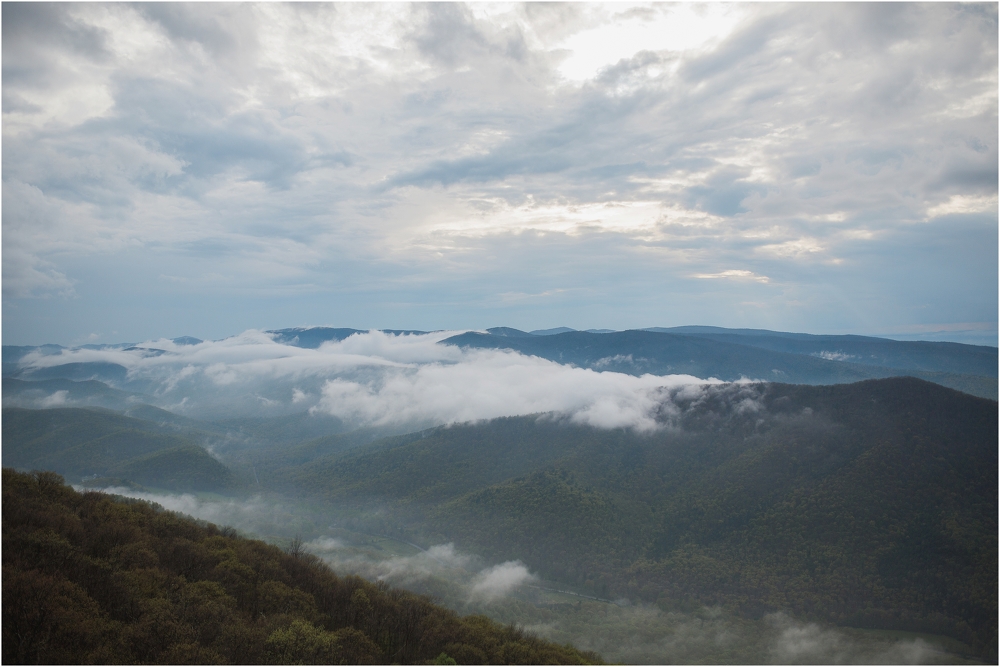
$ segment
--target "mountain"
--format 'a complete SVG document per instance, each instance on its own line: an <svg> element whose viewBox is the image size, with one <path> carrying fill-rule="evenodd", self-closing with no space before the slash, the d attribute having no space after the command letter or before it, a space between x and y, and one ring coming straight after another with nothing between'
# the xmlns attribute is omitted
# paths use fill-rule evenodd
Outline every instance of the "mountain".
<svg viewBox="0 0 1000 667"><path fill-rule="evenodd" d="M532 333L529 333L516 329L508 327L495 327L493 328L487 329L488 334L492 336L504 338L529 338L536 334Z"/></svg>
<svg viewBox="0 0 1000 667"><path fill-rule="evenodd" d="M183 336L172 339L175 344L183 346L190 345L194 345L201 344L204 340L189 336Z"/></svg>
<svg viewBox="0 0 1000 667"><path fill-rule="evenodd" d="M182 445L177 447L158 450L144 456L135 457L107 469L105 477L138 481L145 485L178 491L213 491L227 488L233 485L233 476L229 469L210 455L201 447L190 445Z"/></svg>
<svg viewBox="0 0 1000 667"><path fill-rule="evenodd" d="M460 617L420 596L353 577L341 577L294 545L286 552L265 543L235 536L233 531L179 517L147 503L114 498L99 493L77 494L52 473L26 474L3 470L3 664L457 664L599 664L599 656L537 639L514 626L503 626L482 616Z"/></svg>
<svg viewBox="0 0 1000 667"><path fill-rule="evenodd" d="M830 384L897 376L914 376L984 398L998 398L998 348L954 343L893 340L861 336L827 336L748 329L688 326L627 331L592 330L579 332L565 327L527 332L508 327L494 327L483 332L468 332L445 339L444 344L480 348L506 349L599 371L612 371L633 374L688 374L701 378L744 379L812 384ZM127 367L112 361L75 362L51 366L28 366L23 360L30 354L50 356L66 349L51 345L34 347L4 346L3 377L26 381L63 380L103 382L113 388L135 394L158 394L163 384L141 373L129 374ZM267 331L278 343L317 350L324 342L343 340L364 330L326 327L301 327ZM147 357L166 354L163 350L127 344L84 346L95 349L121 349ZM426 332L411 330L383 330L390 334L421 334ZM181 337L174 342L192 346L200 339ZM102 406L120 409L120 405L97 402ZM139 402L150 403L149 399L140 397Z"/></svg>
<svg viewBox="0 0 1000 667"><path fill-rule="evenodd" d="M25 469L51 470L68 476L74 481L112 478L176 490L217 490L231 487L234 482L231 472L191 439L202 435L195 431L177 432L179 417L172 422L139 419L108 411L73 408L34 410L6 407L2 413L3 465Z"/></svg>
<svg viewBox="0 0 1000 667"><path fill-rule="evenodd" d="M683 333L664 330L652 330L597 333L575 331L539 336L469 332L448 338L442 343L465 347L512 350L557 362L602 371L606 370L638 375L688 374L697 377L734 381L742 378L808 384L830 384L896 376L912 375L979 396L997 399L997 348L957 344L900 341L852 336L814 336L745 330L740 333L721 333L710 327L689 327Z"/></svg>
<svg viewBox="0 0 1000 667"><path fill-rule="evenodd" d="M37 381L51 379L67 379L77 381L97 380L108 384L122 386L127 380L127 369L119 364L108 362L73 362L54 366L19 368L9 376L21 379Z"/></svg>
<svg viewBox="0 0 1000 667"><path fill-rule="evenodd" d="M63 378L56 378L45 380L29 381L8 377L2 379L2 393L4 405L31 408L67 406L82 407L98 407L116 410L123 410L136 406L137 402L150 399L145 396L112 388L105 383L94 380L75 381Z"/></svg>
<svg viewBox="0 0 1000 667"><path fill-rule="evenodd" d="M547 329L541 330L534 330L529 333L532 335L553 335L563 333L571 332L576 330L566 327L558 327L556 328Z"/></svg>
<svg viewBox="0 0 1000 667"><path fill-rule="evenodd" d="M343 433L349 430L341 419L322 413L314 414L305 411L287 415L272 417L247 417L218 420L217 425L226 428L229 433L254 441L265 447L285 446L330 435Z"/></svg>
<svg viewBox="0 0 1000 667"><path fill-rule="evenodd" d="M776 351L810 355L822 358L892 369L950 373L997 377L998 348L945 342L905 341L850 335L811 335L747 329L730 330L712 327L678 327L670 329L655 328L648 331L698 336L708 339L745 345Z"/></svg>
<svg viewBox="0 0 1000 667"><path fill-rule="evenodd" d="M365 333L369 330L361 330L346 328L314 327L297 327L277 330L271 330L264 332L272 335L275 341L281 343L309 349L317 349L323 342L334 341L340 341L358 333ZM428 332L415 330L380 330L385 333L394 335L413 334L424 334Z"/></svg>
<svg viewBox="0 0 1000 667"><path fill-rule="evenodd" d="M753 616L778 610L842 625L939 633L965 641L994 661L997 642L997 403L909 377L830 386L738 385L675 395L663 429L646 435L624 430L603 431L561 422L551 417L517 417L449 427L386 439L273 473L273 489L306 491L353 516L369 512L381 522L394 515L399 530L430 543L454 541L457 546L496 560L519 559L545 576L600 596L655 601L663 605L720 604Z"/></svg>
<svg viewBox="0 0 1000 667"><path fill-rule="evenodd" d="M519 561L560 588L595 597L655 603L665 611L717 606L751 620L779 610L801 618L845 626L948 635L994 660L997 622L997 404L910 377L823 386L769 383L675 388L661 396L657 431L587 428L552 414L504 418L385 437L375 428L311 438L309 427L287 418L205 425L149 406L132 406L129 415L93 409L3 410L3 465L51 469L104 486L137 484L177 491L219 489L263 494L271 503L294 497L315 523L427 545L448 543L492 562ZM225 467L197 445L222 442Z"/></svg>
<svg viewBox="0 0 1000 667"><path fill-rule="evenodd" d="M363 333L363 330L344 328L335 328L321 327L270 330L264 333L271 334L276 342L309 349L317 349L323 342L343 340L356 333Z"/></svg>

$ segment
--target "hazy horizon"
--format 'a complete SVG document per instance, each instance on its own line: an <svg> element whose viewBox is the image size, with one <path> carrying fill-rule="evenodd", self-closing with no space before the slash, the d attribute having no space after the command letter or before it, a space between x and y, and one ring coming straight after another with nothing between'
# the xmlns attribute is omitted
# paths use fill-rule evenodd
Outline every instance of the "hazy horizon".
<svg viewBox="0 0 1000 667"><path fill-rule="evenodd" d="M415 327L391 326L380 328L334 324L289 325L270 329L256 327L215 337L197 335L189 332L166 335L159 335L128 340L115 338L115 334L72 341L47 340L37 341L9 341L5 338L3 345L26 346L58 345L70 348L86 345L106 345L152 343L161 340L169 340L191 337L210 342L216 342L238 336L249 331L274 331L292 329L332 328L355 329L359 331L424 331L432 333L446 330L438 328L420 329ZM981 328L956 328L949 330L925 330L921 327L911 327L909 332L887 333L872 333L849 331L789 331L784 333L819 335L853 335L901 341L952 342L964 344L998 347L996 332ZM562 328L572 329L576 331L623 331L628 330L594 326L578 329L556 325L549 327L524 328L520 330L530 333ZM700 324L654 325L630 328L636 330L690 326L705 327L715 327L719 325ZM452 332L475 331L485 331L491 328L506 326L502 323L478 327L460 327L447 330ZM758 329L755 327L744 327L734 326L718 328L739 329Z"/></svg>

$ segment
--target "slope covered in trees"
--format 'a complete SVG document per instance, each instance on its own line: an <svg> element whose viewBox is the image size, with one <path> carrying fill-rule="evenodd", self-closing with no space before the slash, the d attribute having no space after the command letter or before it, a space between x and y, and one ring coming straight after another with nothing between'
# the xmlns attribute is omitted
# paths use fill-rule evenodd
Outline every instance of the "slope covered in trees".
<svg viewBox="0 0 1000 667"><path fill-rule="evenodd" d="M125 478L143 484L176 490L216 490L231 487L234 483L232 472L193 441L203 439L206 434L190 430L179 431L178 424L166 421L155 422L102 410L71 408L40 410L6 407L3 411L3 465L26 469L45 469L70 476L75 482L83 478ZM170 414L147 405L144 414L157 413Z"/></svg>
<svg viewBox="0 0 1000 667"><path fill-rule="evenodd" d="M3 660L5 664L161 663L184 664L444 664L578 664L599 662L599 656L539 640L512 626L499 625L482 616L460 617L416 595L353 577L339 577L313 557L293 548L286 552L262 542L235 537L232 531L194 522L141 502L125 502L96 492L78 494L53 473L26 474L3 469Z"/></svg>
<svg viewBox="0 0 1000 667"><path fill-rule="evenodd" d="M659 432L603 431L536 417L500 419L388 439L298 467L274 470L268 483L284 491L309 490L337 506L394 508L402 524L428 541L448 541L497 561L518 558L545 576L574 584L596 595L683 604L688 600L725 605L752 615L780 610L840 624L948 634L995 656L997 619L997 404L909 377L823 387L780 385L732 386L674 398L675 412Z"/></svg>
<svg viewBox="0 0 1000 667"><path fill-rule="evenodd" d="M667 610L718 604L749 619L784 610L794 617L854 626L944 634L974 646L987 657L995 656L997 613L997 404L908 377L829 386L763 384L677 389L663 396L659 430L647 433L582 427L554 414L506 418L379 439L375 428L299 442L307 432L293 419L230 426L241 432L286 428L289 440L229 451L224 461L235 471L229 490L306 498L308 531L333 525L431 546L449 542L490 562L521 560L535 573L583 594L655 603ZM98 462L107 478L176 490L209 488L196 480L218 463L191 442L216 426L175 418L154 408L142 408L144 420L93 410L24 410L4 409L4 463L30 467L49 466L82 476Z"/></svg>

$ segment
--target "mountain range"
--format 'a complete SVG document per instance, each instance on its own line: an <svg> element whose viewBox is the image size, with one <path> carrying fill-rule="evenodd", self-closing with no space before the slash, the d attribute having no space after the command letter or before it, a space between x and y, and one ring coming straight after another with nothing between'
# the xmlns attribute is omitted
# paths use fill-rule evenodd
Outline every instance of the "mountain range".
<svg viewBox="0 0 1000 667"><path fill-rule="evenodd" d="M596 428L567 413L547 412L413 428L410 422L360 425L314 408L273 415L226 415L201 420L161 406L162 386L114 364L25 365L27 356L62 354L57 347L4 348L3 466L52 471L80 486L162 493L221 494L232 502L298 503L313 540L330 530L389 538L422 549L445 543L490 562L520 563L554 588L594 599L653 605L671 615L716 608L752 620L779 613L819 624L947 636L981 659L997 660L997 349L966 345L699 327L621 332L525 331L502 327L446 337L433 344L468 351L508 350L595 372L612 371L629 376L683 375L729 381L725 384L689 383L657 389L651 427ZM356 330L312 328L268 331L269 340L311 351L361 332ZM134 355L174 354L146 343L113 348ZM174 345L200 345L189 338ZM221 388L235 383L221 375Z"/></svg>
<svg viewBox="0 0 1000 667"><path fill-rule="evenodd" d="M579 331L563 328L526 332L507 327L467 332L441 340L441 344L467 348L506 349L578 367L637 375L682 374L728 381L743 379L804 384L830 384L898 376L917 377L978 396L994 399L998 397L998 348L945 342L903 341L852 335L813 335L750 329L687 326L624 331ZM3 378L39 381L44 379L99 380L121 390L143 393L153 391L149 384L130 376L123 365L106 362L75 362L56 365L35 366L22 363L29 353L52 355L66 348L47 346L3 346ZM364 330L345 328L311 327L265 331L277 343L314 350L324 343L342 341ZM164 353L150 343L139 349L134 344L119 344L101 349L143 350L145 354ZM179 345L195 345L201 340L185 336L172 341ZM409 330L383 330L388 334L423 334L428 332Z"/></svg>

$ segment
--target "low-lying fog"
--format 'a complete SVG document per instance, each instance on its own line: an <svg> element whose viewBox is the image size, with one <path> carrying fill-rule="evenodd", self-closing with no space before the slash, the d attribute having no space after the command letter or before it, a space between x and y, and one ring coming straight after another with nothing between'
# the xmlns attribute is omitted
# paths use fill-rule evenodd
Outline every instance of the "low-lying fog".
<svg viewBox="0 0 1000 667"><path fill-rule="evenodd" d="M654 428L665 390L720 382L686 375L638 376L578 368L510 351L466 349L440 343L458 331L413 335L395 335L372 331L307 349L276 342L269 333L248 331L228 339L183 346L168 340L149 341L129 349L74 349L54 354L32 353L22 359L23 379L31 379L33 371L71 363L115 364L128 370L124 380L108 382L126 390L145 393L160 407L192 417L214 419L248 416L273 416L307 411L339 417L353 427L394 424L440 424L546 412L560 413L575 422L604 428L631 427L643 430ZM47 405L69 405L66 395L46 397Z"/></svg>
<svg viewBox="0 0 1000 667"><path fill-rule="evenodd" d="M473 554L462 553L449 543L424 547L380 536L335 529L313 508L291 501L259 498L244 500L199 497L189 494L155 494L114 487L103 491L157 503L165 508L218 524L232 526L248 536L262 536L287 549L301 536L300 548L326 561L339 574L355 574L426 594L462 614L483 613L503 623L515 623L540 637L598 652L609 662L631 664L713 663L722 664L952 664L963 661L936 641L910 635L832 627L800 621L778 612L756 620L741 619L718 608L689 609L630 604L627 600L603 601L569 590L557 583L543 581L521 562L487 563Z"/></svg>

